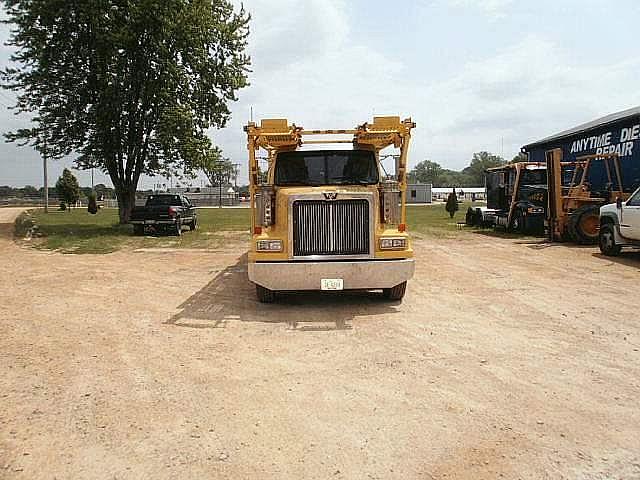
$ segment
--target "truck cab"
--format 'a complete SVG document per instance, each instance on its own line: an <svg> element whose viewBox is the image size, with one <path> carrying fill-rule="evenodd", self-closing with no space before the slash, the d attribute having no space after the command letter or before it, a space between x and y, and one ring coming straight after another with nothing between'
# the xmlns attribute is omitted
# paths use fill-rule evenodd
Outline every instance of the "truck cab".
<svg viewBox="0 0 640 480"><path fill-rule="evenodd" d="M531 162L520 162L490 169L486 173L487 207L496 211L496 224L510 231L521 233L543 233L545 209L547 202L547 183L546 166Z"/></svg>
<svg viewBox="0 0 640 480"><path fill-rule="evenodd" d="M545 165L534 162L516 162L485 170L485 188L487 199L487 207L470 207L467 213L467 224L471 225L500 227L508 231L520 233L544 233L544 221L547 202L547 174Z"/></svg>
<svg viewBox="0 0 640 480"><path fill-rule="evenodd" d="M600 217L599 246L602 253L608 256L617 256L621 251L622 247L629 246L640 247L640 187L629 198L626 202L619 198L616 202L600 207Z"/></svg>
<svg viewBox="0 0 640 480"><path fill-rule="evenodd" d="M251 122L245 129L248 135L251 204L252 210L252 236L248 260L249 279L255 284L258 299L263 302L273 302L278 291L380 289L390 300L401 300L414 271L413 252L407 230L404 198L408 144L413 123L409 120L402 121L397 117L377 117L372 124L364 124L352 130L308 130L289 124L287 120L263 120L259 126ZM381 168L380 151L387 147L399 148L394 178L389 178ZM266 170L258 168L256 151L266 150ZM348 144L348 148L335 148L340 144ZM329 149L318 149L321 144Z"/></svg>

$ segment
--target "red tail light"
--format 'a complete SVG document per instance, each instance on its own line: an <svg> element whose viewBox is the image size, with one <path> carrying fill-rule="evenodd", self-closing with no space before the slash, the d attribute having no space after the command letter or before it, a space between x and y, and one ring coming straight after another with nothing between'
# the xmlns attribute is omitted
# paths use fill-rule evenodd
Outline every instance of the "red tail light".
<svg viewBox="0 0 640 480"><path fill-rule="evenodd" d="M399 224L398 227L398 231L401 232L405 232L406 230L406 224Z"/></svg>
<svg viewBox="0 0 640 480"><path fill-rule="evenodd" d="M170 217L176 216L177 212L177 209L173 207L169 207L169 211L168 212Z"/></svg>
<svg viewBox="0 0 640 480"><path fill-rule="evenodd" d="M262 227L260 226L255 226L254 229L254 234L256 235L260 235L262 232Z"/></svg>

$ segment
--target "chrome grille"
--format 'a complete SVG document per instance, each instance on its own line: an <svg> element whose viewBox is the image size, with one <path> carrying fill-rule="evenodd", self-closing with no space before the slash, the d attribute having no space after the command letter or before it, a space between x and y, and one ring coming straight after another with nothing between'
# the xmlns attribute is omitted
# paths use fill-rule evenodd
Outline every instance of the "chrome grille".
<svg viewBox="0 0 640 480"><path fill-rule="evenodd" d="M316 255L369 255L370 242L369 201L362 199L350 199L333 201L315 200L298 200L293 203L293 252L296 257Z"/></svg>

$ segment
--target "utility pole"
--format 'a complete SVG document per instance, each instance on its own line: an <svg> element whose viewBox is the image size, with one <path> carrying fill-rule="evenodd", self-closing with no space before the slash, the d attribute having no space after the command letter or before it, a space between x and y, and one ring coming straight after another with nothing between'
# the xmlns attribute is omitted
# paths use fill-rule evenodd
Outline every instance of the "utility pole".
<svg viewBox="0 0 640 480"><path fill-rule="evenodd" d="M237 191L237 176L238 178L240 164L238 163L234 163L234 186Z"/></svg>
<svg viewBox="0 0 640 480"><path fill-rule="evenodd" d="M45 213L48 213L48 175L47 166L48 168L47 161L47 152L46 133L44 137L43 160L43 164L44 186L44 209Z"/></svg>

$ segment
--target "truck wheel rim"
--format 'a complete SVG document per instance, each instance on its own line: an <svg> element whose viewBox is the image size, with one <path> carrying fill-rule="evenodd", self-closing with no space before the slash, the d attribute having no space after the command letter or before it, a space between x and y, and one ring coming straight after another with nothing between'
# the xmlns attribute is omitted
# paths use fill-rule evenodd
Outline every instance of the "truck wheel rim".
<svg viewBox="0 0 640 480"><path fill-rule="evenodd" d="M613 239L613 235L609 232L608 231L602 234L602 244L604 248L608 250L609 249L613 248L614 244Z"/></svg>

